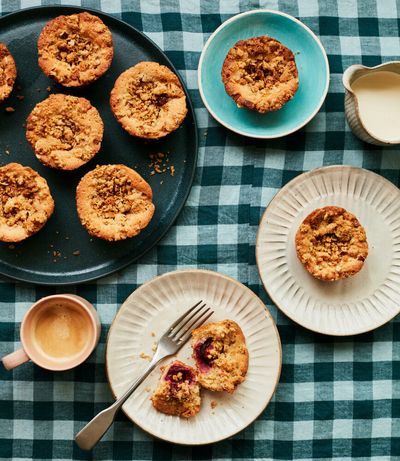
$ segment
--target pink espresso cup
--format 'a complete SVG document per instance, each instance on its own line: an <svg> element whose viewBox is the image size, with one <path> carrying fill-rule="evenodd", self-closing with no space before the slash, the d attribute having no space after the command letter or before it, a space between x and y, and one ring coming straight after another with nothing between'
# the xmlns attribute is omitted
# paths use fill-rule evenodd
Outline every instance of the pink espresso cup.
<svg viewBox="0 0 400 461"><path fill-rule="evenodd" d="M5 368L9 370L14 368L30 360L41 367L49 370L58 371L67 370L77 366L87 359L97 345L99 339L101 327L98 315L92 304L79 296L71 294L62 294L58 295L53 295L42 298L32 305L26 313L21 323L20 335L21 339L21 348L5 356L1 359ZM53 355L45 351L40 345L36 337L36 331L38 327L38 320L46 316L47 311L55 307L60 305L64 312L72 312L78 321L78 326L84 335L82 346L79 350L75 350L71 355L61 355L57 354ZM46 328L46 322L42 328L42 338L46 338L46 332L43 328ZM64 327L59 331L63 335L68 334Z"/></svg>

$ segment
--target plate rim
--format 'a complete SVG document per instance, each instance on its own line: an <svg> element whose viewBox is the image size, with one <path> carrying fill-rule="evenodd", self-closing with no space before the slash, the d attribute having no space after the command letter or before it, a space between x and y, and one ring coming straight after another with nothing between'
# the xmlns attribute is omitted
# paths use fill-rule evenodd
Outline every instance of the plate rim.
<svg viewBox="0 0 400 461"><path fill-rule="evenodd" d="M221 441L233 436L244 430L252 424L260 416L270 403L272 398L275 394L280 380L282 369L282 343L277 325L272 315L267 306L255 292L239 281L225 274L216 271L205 269L178 269L178 270L167 272L153 277L142 284L129 294L119 308L110 326L107 334L105 352L105 371L109 387L114 400L117 398L116 394L112 386L109 373L109 361L108 356L109 342L112 330L115 326L117 319L120 315L122 307L133 294L147 285L159 279L167 277L173 274L203 273L228 280L242 287L252 295L263 307L264 314L272 323L278 344L279 366L275 380L274 387L270 397L259 412L249 424L228 435L221 437L209 442L189 443L178 442L162 437L158 436L143 428L130 417L123 407L120 407L132 424L138 427L144 432L159 440L184 446L196 446L207 445Z"/></svg>
<svg viewBox="0 0 400 461"><path fill-rule="evenodd" d="M388 319L377 325L371 328L366 328L350 333L328 333L324 331L313 328L295 319L287 313L285 309L281 307L282 303L278 303L271 294L261 274L261 265L260 261L259 250L262 246L260 242L260 229L270 207L275 199L279 199L280 197L291 183L302 176L306 176L310 177L314 172L330 170L334 171L346 169L360 171L365 171L369 174L375 175L385 182L398 189L396 185L386 178L368 169L347 164L348 165L339 165L329 165L315 168L311 170L303 172L292 179L277 191L265 208L260 220L257 232L255 249L256 263L259 277L268 295L276 307L287 317L297 325L299 325L307 330L311 331L331 337L345 337L358 335L370 332L384 325L389 322L400 313L400 304L399 302L398 312Z"/></svg>
<svg viewBox="0 0 400 461"><path fill-rule="evenodd" d="M256 9L237 14L231 17L225 21L211 34L203 48L199 60L197 76L198 87L201 98L206 108L215 120L228 129L240 135L257 139L274 139L283 137L291 134L302 128L312 120L319 111L326 98L329 89L330 81L330 70L329 63L326 52L318 36L306 25L302 21L287 13L276 10L263 8ZM326 71L325 88L322 96L316 108L308 118L292 129L282 133L273 135L267 135L251 134L236 128L217 116L209 104L203 90L201 79L204 57L209 46L218 33L229 24L245 16L260 13L270 13L285 17L298 24L307 31L318 45L323 55L326 66Z"/></svg>
<svg viewBox="0 0 400 461"><path fill-rule="evenodd" d="M59 277L65 277L61 273L54 276L52 275L33 272L24 269L22 274L13 275L11 272L15 269L7 270L9 265L0 260L0 275L4 278L5 282L21 282L32 285L49 286L68 286L81 284L94 281L111 275L128 267L137 261L157 245L166 235L171 229L184 207L191 191L196 173L198 160L199 144L198 124L195 109L188 89L180 73L165 52L149 37L144 33L122 19L113 15L94 8L71 5L62 5L41 5L24 8L0 16L0 29L4 21L11 21L30 12L71 10L71 14L86 11L120 24L129 29L134 33L138 35L161 54L180 81L187 99L188 111L193 116L194 146L193 167L188 176L189 186L183 195L182 201L171 216L170 222L157 237L149 248L133 254L131 258L119 265L113 261L112 267L107 270L102 270L101 266L91 272L92 275L86 270L76 275L69 276L67 280L58 280ZM37 276L29 277L30 273Z"/></svg>

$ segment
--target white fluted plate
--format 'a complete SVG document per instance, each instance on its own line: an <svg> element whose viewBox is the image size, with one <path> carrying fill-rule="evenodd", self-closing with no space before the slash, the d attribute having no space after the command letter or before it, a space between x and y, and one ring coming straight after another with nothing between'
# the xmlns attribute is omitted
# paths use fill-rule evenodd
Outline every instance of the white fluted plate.
<svg viewBox="0 0 400 461"><path fill-rule="evenodd" d="M107 343L106 358L107 375L114 396L118 397L127 389L147 363L140 355L152 355L152 346L157 339L179 315L200 300L205 301L215 312L209 321L231 319L237 322L244 332L249 352L249 369L245 380L233 394L202 391L202 405L199 414L189 419L166 415L155 410L149 400L152 392L156 388L160 375L159 367L152 373L122 407L129 418L144 430L157 437L171 442L192 445L206 444L222 440L233 435L252 423L265 408L273 394L279 379L281 367L281 344L276 326L268 310L259 298L249 289L235 280L218 273L204 270L185 270L164 274L144 284L130 295L121 307L110 329ZM189 342L177 353L177 358L193 366ZM213 400L218 404L215 408L210 408Z"/></svg>
<svg viewBox="0 0 400 461"><path fill-rule="evenodd" d="M400 310L400 190L383 177L364 169L348 166L330 166L313 170L296 177L278 192L267 207L259 226L256 249L257 263L261 279L272 300L291 319L310 330L331 335L352 335L372 330L391 320ZM299 226L306 216L315 209L329 205L341 206L356 216L365 229L369 246L369 253L361 272L347 279L333 282L320 281L310 275L297 258L295 244L295 235Z"/></svg>

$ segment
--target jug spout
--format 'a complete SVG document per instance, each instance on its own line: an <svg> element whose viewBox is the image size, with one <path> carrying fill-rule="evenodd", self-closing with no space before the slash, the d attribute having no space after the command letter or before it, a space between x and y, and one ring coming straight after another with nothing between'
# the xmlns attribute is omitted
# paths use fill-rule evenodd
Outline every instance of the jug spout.
<svg viewBox="0 0 400 461"><path fill-rule="evenodd" d="M387 71L394 72L400 74L400 61L391 61L389 62L383 63L373 67L369 67L359 64L355 64L348 67L343 74L342 81L345 88L349 92L353 93L351 86L354 81L366 73L382 71L386 70Z"/></svg>
<svg viewBox="0 0 400 461"><path fill-rule="evenodd" d="M350 66L344 71L342 79L343 83L343 84L346 90L352 93L353 93L351 86L354 81L364 73L370 69L370 68L367 67L359 64L355 64Z"/></svg>

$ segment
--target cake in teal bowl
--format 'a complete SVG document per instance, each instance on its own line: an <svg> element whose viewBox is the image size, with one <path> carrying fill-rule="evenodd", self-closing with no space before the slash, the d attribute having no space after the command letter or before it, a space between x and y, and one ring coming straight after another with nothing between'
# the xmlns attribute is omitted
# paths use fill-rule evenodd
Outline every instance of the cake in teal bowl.
<svg viewBox="0 0 400 461"><path fill-rule="evenodd" d="M319 40L310 29L298 20L284 13L268 10L253 10L233 17L222 24L210 37L204 48L200 59L198 73L198 83L201 96L205 105L213 117L224 126L240 134L257 138L274 138L287 135L301 128L313 118L319 110L327 94L329 83L329 65L325 51ZM262 113L238 106L234 100L227 94L221 76L221 72L224 61L230 49L240 40L245 40L260 36L268 36L278 41L294 53L298 74L299 86L293 97L278 110Z"/></svg>

